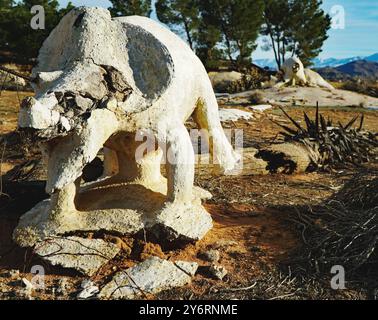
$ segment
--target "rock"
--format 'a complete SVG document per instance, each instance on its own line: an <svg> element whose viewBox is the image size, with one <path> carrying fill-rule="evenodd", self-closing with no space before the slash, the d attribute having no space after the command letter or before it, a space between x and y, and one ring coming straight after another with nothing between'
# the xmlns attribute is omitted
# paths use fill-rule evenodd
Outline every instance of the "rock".
<svg viewBox="0 0 378 320"><path fill-rule="evenodd" d="M255 105L250 107L252 110L262 112L268 110L272 108L272 105L268 104L264 105Z"/></svg>
<svg viewBox="0 0 378 320"><path fill-rule="evenodd" d="M196 274L198 268L198 264L195 262L177 261L175 263L176 267L177 267L181 270L188 274L188 275L193 276Z"/></svg>
<svg viewBox="0 0 378 320"><path fill-rule="evenodd" d="M193 203L190 207L185 205L177 207L173 206L167 206L157 215L155 223L151 230L157 237L166 239L169 241L190 242L197 241L203 238L207 232L213 227L211 215L203 208L203 206L197 203Z"/></svg>
<svg viewBox="0 0 378 320"><path fill-rule="evenodd" d="M75 237L69 237L65 238L50 238L38 243L35 249L35 253L43 259L49 262L53 265L59 265L65 268L72 268L86 275L91 276L102 266L115 257L120 250L117 246L111 243L108 243L100 239L86 239Z"/></svg>
<svg viewBox="0 0 378 320"><path fill-rule="evenodd" d="M117 273L109 283L104 286L99 295L99 298L106 299L110 298L115 299L134 299L147 294L155 294L161 291L177 287L183 286L191 282L191 276L188 274L193 274L196 265L190 265L187 263L179 262L180 269L172 262L155 257L151 257L151 258L124 271ZM191 273L184 272L182 269L188 270Z"/></svg>
<svg viewBox="0 0 378 320"><path fill-rule="evenodd" d="M201 253L201 257L205 260L210 262L214 262L214 263L219 261L220 257L220 252L218 250L214 250L212 249Z"/></svg>
<svg viewBox="0 0 378 320"><path fill-rule="evenodd" d="M244 120L248 120L253 119L253 114L250 112L244 111L237 109L228 109L223 108L219 109L219 114L221 122L236 121L243 119Z"/></svg>
<svg viewBox="0 0 378 320"><path fill-rule="evenodd" d="M239 81L242 79L242 74L238 72L232 71L230 72L211 72L209 73L209 77L213 86L214 90L217 92L221 92L221 93L226 91L232 83Z"/></svg>
<svg viewBox="0 0 378 320"><path fill-rule="evenodd" d="M93 282L89 280L85 280L82 282L82 286L83 290L77 295L77 299L82 300L88 299L93 297L99 292L99 288Z"/></svg>
<svg viewBox="0 0 378 320"><path fill-rule="evenodd" d="M218 265L214 265L214 264L209 267L209 272L210 276L214 277L215 279L222 280L226 276L228 272L225 267Z"/></svg>

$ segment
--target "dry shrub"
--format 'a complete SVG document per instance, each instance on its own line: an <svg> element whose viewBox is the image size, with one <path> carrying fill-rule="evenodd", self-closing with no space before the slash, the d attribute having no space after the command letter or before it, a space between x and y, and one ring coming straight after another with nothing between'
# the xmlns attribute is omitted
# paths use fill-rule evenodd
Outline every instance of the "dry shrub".
<svg viewBox="0 0 378 320"><path fill-rule="evenodd" d="M378 207L376 191L378 184L378 171L374 170L357 174L332 198L319 207L308 210L298 210L296 216L292 220L301 227L304 246L295 260L298 266L304 266L304 270L317 273L329 273L333 266L340 265L344 267L350 279L367 281L371 285L377 285L378 273Z"/></svg>
<svg viewBox="0 0 378 320"><path fill-rule="evenodd" d="M359 93L367 95L378 98L378 85L377 81L371 80L353 79L347 81L340 86L340 89L342 89Z"/></svg>
<svg viewBox="0 0 378 320"><path fill-rule="evenodd" d="M246 91L255 89L259 89L261 88L261 84L264 80L264 76L258 69L254 68L251 68L243 72L242 77L240 80L232 82L226 89L226 92L232 94Z"/></svg>

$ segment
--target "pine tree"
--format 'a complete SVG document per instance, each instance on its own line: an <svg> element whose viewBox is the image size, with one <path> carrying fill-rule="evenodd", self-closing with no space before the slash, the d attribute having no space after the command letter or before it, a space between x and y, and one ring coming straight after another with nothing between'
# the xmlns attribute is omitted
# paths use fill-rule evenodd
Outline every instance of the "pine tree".
<svg viewBox="0 0 378 320"><path fill-rule="evenodd" d="M12 10L12 24L10 27L10 31L8 39L8 49L20 60L29 61L29 60L37 57L39 49L42 45L43 42L59 22L62 17L70 10L74 7L70 2L67 7L63 9L59 9L59 2L56 0L23 0L17 4ZM30 27L30 22L33 15L30 11L34 5L39 5L43 6L45 13L45 29L41 29L35 30Z"/></svg>
<svg viewBox="0 0 378 320"><path fill-rule="evenodd" d="M136 15L150 17L152 10L151 0L110 0L111 4L112 2L112 7L109 8L110 12L111 12L112 16L125 16Z"/></svg>
<svg viewBox="0 0 378 320"><path fill-rule="evenodd" d="M251 55L256 47L256 42L262 22L263 0L210 0L201 2L200 8L202 17L206 25L212 26L220 31L222 36L222 44L228 59L232 62L239 64L249 63L251 60Z"/></svg>
<svg viewBox="0 0 378 320"><path fill-rule="evenodd" d="M14 1L12 0L0 0L0 50L2 50L6 49L9 35L9 30L12 22L11 19L11 12L12 8L14 5Z"/></svg>
<svg viewBox="0 0 378 320"><path fill-rule="evenodd" d="M324 13L324 12L321 8L322 1L314 0L309 0L305 1L301 0L297 0L293 2L292 11L295 18L293 21L294 26L292 28L293 42L292 53L298 56L305 65L310 65L312 60L318 56L321 53L323 44L328 38L327 32L331 26L331 19L329 15Z"/></svg>
<svg viewBox="0 0 378 320"><path fill-rule="evenodd" d="M200 24L198 0L158 0L156 3L156 10L158 19L162 22L166 24L172 29L178 33L179 33L183 30L187 39L188 43L193 50L196 36Z"/></svg>
<svg viewBox="0 0 378 320"><path fill-rule="evenodd" d="M265 4L264 15L264 22L262 30L262 34L269 37L270 44L266 49L272 48L274 53L278 68L284 63L287 56L298 56L306 66L311 64L311 60L317 56L321 52L324 41L328 38L327 33L331 24L331 18L321 9L322 1L316 0L264 0Z"/></svg>

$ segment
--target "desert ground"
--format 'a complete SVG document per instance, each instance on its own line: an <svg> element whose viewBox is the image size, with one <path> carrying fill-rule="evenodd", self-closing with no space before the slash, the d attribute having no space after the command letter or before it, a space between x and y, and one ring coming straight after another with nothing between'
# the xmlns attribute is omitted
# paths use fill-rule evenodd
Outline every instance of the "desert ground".
<svg viewBox="0 0 378 320"><path fill-rule="evenodd" d="M283 174L261 174L243 171L243 175L231 176L217 176L202 166L196 170L196 184L212 193L213 198L205 203L205 208L211 213L215 227L198 243L179 248L156 244L153 238L148 235L137 239L90 233L83 235L89 238L105 238L121 247L120 254L97 272L91 280L101 287L117 270L134 265L152 255L163 257L169 260L184 260L197 262L200 267L190 286L164 292L154 296L144 295L144 299L335 299L373 299L377 297L377 277L368 274L364 277L347 277L346 290L333 290L329 284L333 275L329 272L304 271L306 263L298 260L306 244L306 231L298 221L298 217L304 208L315 208L337 193L348 182L361 172L374 172L378 167L375 158L369 163L326 172ZM2 181L0 189L0 299L76 299L83 280L88 279L75 271L50 266L36 257L31 249L23 250L12 242L12 233L21 215L47 196L44 192L43 173L17 182ZM281 129L271 119L290 126L289 122L280 109L273 104L273 108L262 112L254 111L252 119L224 122L224 128L244 129L244 147L260 148L283 139L280 133ZM320 105L320 111L326 118L330 117L336 122L347 123L351 118L364 114L366 130L377 132L378 112L361 107L335 106ZM16 129L19 103L29 92L2 91L0 98L0 134L6 134ZM46 271L45 290L35 290L30 296L23 288L22 278L31 279L30 269L34 265L43 265ZM10 146L1 144L1 170L2 176L16 166L26 162L24 156ZM202 256L208 250L214 250L220 253L219 263L227 269L228 273L222 280L213 279L207 273L207 266L211 263ZM314 106L302 106L298 104L283 107L296 120L303 123L303 111L314 117L315 110ZM242 98L235 98L219 100L220 108L231 108L252 111ZM31 159L36 155L31 151Z"/></svg>

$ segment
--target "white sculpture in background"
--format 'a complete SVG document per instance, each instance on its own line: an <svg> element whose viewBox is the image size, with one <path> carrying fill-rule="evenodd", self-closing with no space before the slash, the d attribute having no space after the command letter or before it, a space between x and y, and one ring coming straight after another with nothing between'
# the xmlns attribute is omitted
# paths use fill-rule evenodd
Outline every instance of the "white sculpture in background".
<svg viewBox="0 0 378 320"><path fill-rule="evenodd" d="M23 216L14 232L14 238L21 246L31 246L43 239L76 231L106 230L123 234L133 234L148 228L159 236L166 237L170 240L180 239L192 241L201 239L212 226L211 217L201 205L201 199L211 196L207 191L194 187L194 154L189 135L183 123L192 115L200 128L207 130L210 138L210 149L217 163L227 172L233 169L239 158L232 148L224 133L220 123L216 98L206 71L201 62L192 51L180 38L158 23L148 18L133 16L112 19L107 9L80 7L68 13L45 41L39 53L38 65L33 69L35 96L24 100L20 111L19 127L33 129L33 135L42 139L48 163L47 191L52 198L41 203ZM83 167L93 160L103 147L105 155L105 173L101 181L80 186ZM162 150L154 146L137 162L134 154L144 144L136 136L147 132L155 136L160 145L169 150L166 165L167 180L160 174L160 165L163 154Z"/></svg>
<svg viewBox="0 0 378 320"><path fill-rule="evenodd" d="M326 81L316 72L308 68L304 68L303 64L299 58L295 57L292 57L285 60L285 61L281 67L281 71L283 76L283 82L278 83L276 87L281 87L285 85L294 86L299 85L303 85L312 87L316 87L325 88L331 90L335 88Z"/></svg>

